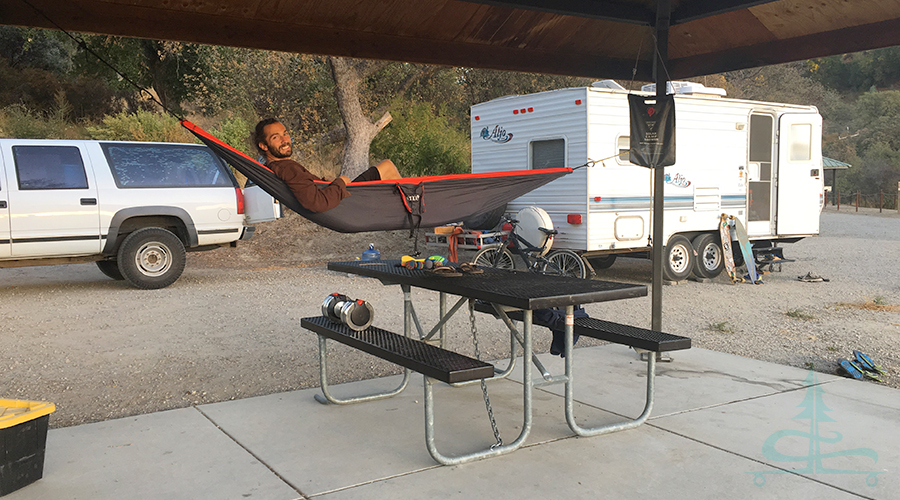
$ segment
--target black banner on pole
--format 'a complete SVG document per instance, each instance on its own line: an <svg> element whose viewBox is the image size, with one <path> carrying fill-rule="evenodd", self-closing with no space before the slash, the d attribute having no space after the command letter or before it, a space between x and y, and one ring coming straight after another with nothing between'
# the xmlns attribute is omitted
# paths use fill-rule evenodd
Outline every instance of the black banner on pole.
<svg viewBox="0 0 900 500"><path fill-rule="evenodd" d="M647 167L667 166L675 164L675 105L674 96L668 95L662 97L628 94L630 113L630 162L639 165Z"/></svg>

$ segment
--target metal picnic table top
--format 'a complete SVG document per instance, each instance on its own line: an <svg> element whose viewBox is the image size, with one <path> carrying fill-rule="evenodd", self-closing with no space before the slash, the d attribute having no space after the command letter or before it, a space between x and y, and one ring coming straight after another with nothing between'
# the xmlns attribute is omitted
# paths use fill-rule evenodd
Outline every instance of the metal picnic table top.
<svg viewBox="0 0 900 500"><path fill-rule="evenodd" d="M378 260L374 261L358 261L330 262L327 266L329 270L376 278L385 283L403 284L464 297L478 299L497 304L525 310L559 307L645 296L648 294L647 286L643 285L549 275L524 271L505 270L485 267L482 274L471 274L465 273L461 276L448 276L434 273L429 270L413 270L400 266L400 260Z"/></svg>

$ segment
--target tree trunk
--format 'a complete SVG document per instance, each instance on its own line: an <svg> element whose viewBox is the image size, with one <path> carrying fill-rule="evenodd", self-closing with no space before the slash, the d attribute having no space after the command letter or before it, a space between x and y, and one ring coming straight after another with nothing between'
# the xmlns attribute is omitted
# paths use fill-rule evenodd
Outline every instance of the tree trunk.
<svg viewBox="0 0 900 500"><path fill-rule="evenodd" d="M335 95L346 133L341 164L341 173L352 179L364 171L369 167L369 154L370 144L379 131L391 121L390 113L385 113L377 122L372 123L363 111L360 101L359 87L361 80L361 72L367 63L363 61L356 62L352 59L329 57L328 61L335 84Z"/></svg>
<svg viewBox="0 0 900 500"><path fill-rule="evenodd" d="M172 104L167 91L164 64L161 57L161 43L153 40L140 40L143 51L151 82L150 87L155 92L157 97L164 108L168 110L172 109Z"/></svg>

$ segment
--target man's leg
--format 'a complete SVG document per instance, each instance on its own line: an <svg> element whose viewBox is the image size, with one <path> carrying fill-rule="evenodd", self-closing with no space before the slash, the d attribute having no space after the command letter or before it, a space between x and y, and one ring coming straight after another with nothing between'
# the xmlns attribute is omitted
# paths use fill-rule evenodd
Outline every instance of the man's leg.
<svg viewBox="0 0 900 500"><path fill-rule="evenodd" d="M374 167L378 170L381 180L386 180L397 179L402 178L395 164L390 160L383 160Z"/></svg>

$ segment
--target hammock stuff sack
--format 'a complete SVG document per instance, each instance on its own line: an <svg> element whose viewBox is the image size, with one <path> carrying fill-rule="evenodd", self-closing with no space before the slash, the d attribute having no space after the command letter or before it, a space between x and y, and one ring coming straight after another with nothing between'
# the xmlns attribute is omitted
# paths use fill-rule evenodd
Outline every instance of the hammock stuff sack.
<svg viewBox="0 0 900 500"><path fill-rule="evenodd" d="M345 233L437 227L492 210L562 176L572 172L572 168L553 168L536 170L416 177L389 180L349 183L347 188L351 195L330 211L316 213L305 209L282 180L265 166L219 140L187 120L182 120L182 125L197 137L217 155L290 209L317 224L335 231ZM327 186L330 182L321 181L321 187Z"/></svg>

